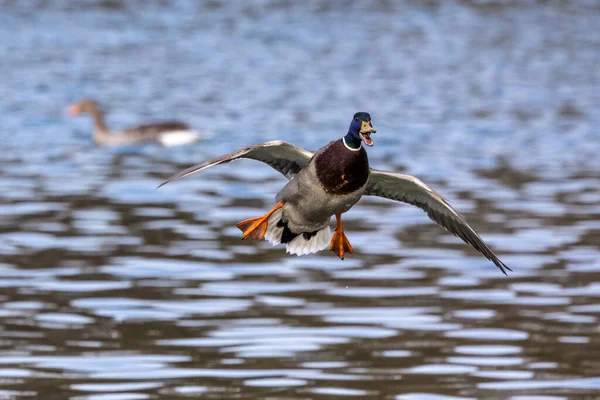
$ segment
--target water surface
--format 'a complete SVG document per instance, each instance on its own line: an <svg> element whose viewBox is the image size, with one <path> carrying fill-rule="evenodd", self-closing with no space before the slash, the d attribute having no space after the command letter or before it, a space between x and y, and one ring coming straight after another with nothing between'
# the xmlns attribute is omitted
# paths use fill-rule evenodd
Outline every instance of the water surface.
<svg viewBox="0 0 600 400"><path fill-rule="evenodd" d="M232 2L111 2L5 1L1 3L0 162L0 396L4 398L114 400L180 398L229 398L455 400L478 399L547 400L600 397L600 229L598 140L600 97L600 8L596 2L560 3L454 2L310 2L304 5L278 1ZM438 190L458 208L514 271L507 277L477 253L429 221L418 209L368 197L345 216L347 234L357 253L341 261L328 251L299 259L265 243L242 242L234 223L266 212L286 179L262 164L244 160L156 190L161 180L185 166L240 146L280 138L312 150L342 135L355 110L370 111L377 131L369 156L373 167L414 174ZM133 147L114 149L93 147L87 118L65 119L63 107L83 97L96 97L106 106L109 126L122 127L142 121L179 118L213 135L205 141L185 148Z"/></svg>

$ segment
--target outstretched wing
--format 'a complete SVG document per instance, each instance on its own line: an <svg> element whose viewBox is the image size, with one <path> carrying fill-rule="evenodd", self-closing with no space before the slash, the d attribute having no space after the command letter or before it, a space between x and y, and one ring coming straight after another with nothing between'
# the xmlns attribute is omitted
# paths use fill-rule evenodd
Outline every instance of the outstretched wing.
<svg viewBox="0 0 600 400"><path fill-rule="evenodd" d="M212 159L204 163L195 165L176 174L170 177L159 186L160 187L170 182L175 181L213 166L226 163L242 158L247 158L260 161L270 166L290 179L302 169L306 167L312 157L313 153L302 149L289 143L278 140L274 140L259 145L249 146L241 149Z"/></svg>
<svg viewBox="0 0 600 400"><path fill-rule="evenodd" d="M376 170L372 169L369 178L365 194L382 197L410 204L423 209L432 220L476 249L492 262L506 275L505 269L511 271L493 252L460 214L452 208L444 198L417 178L407 175Z"/></svg>

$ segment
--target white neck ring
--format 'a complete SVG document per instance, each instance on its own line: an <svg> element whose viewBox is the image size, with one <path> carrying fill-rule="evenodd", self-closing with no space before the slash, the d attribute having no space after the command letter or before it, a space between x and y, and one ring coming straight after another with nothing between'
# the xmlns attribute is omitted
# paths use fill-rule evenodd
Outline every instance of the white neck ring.
<svg viewBox="0 0 600 400"><path fill-rule="evenodd" d="M342 138L343 143L346 148L352 151L359 151L361 147L359 144L359 148L354 149L349 146L348 145L345 140L345 138Z"/></svg>

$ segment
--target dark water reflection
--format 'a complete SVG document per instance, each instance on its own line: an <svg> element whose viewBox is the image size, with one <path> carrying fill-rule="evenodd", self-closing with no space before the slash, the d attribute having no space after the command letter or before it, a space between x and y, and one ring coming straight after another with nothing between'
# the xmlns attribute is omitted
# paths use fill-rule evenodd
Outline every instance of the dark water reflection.
<svg viewBox="0 0 600 400"><path fill-rule="evenodd" d="M0 398L115 400L166 398L379 398L403 400L476 399L546 400L600 397L600 206L598 147L600 92L600 38L596 33L600 11L597 2L564 3L445 2L361 3L325 2L297 5L274 1L226 4L217 1L138 4L126 1L70 3L4 1L0 19L0 50L3 66L0 106L2 149L0 153ZM367 198L347 216L347 233L357 253L342 262L326 253L300 258L286 256L283 249L240 241L235 222L264 212L285 180L266 167L248 161L154 191L161 179L186 165L242 145L279 137L313 149L341 135L355 110L370 110L379 133L370 154L373 166L416 174L452 200L514 270L507 279L490 263L431 223L419 210ZM64 120L61 107L83 96L96 96L109 106L111 125L124 126L142 119L178 117L211 131L213 138L188 148L164 149L153 147L102 149L90 146L88 120ZM369 29L349 29L348 21L362 22Z"/></svg>

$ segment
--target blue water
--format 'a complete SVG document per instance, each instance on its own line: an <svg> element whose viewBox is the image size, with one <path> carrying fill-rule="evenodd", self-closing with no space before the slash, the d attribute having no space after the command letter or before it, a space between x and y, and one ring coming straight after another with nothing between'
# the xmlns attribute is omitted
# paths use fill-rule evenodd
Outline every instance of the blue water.
<svg viewBox="0 0 600 400"><path fill-rule="evenodd" d="M600 5L595 1L573 3L480 1L385 2L188 1L138 2L121 0L74 2L0 1L0 288L0 397L111 400L167 398L377 398L405 400L498 398L540 400L600 396L598 320L600 284L600 163L597 159L600 99ZM185 166L248 144L280 138L312 150L343 135L354 111L370 111L377 132L369 156L372 167L414 174L448 198L515 272L505 278L491 263L434 224L418 209L369 197L345 215L345 228L356 253L341 261L327 251L300 259L266 243L242 242L234 223L266 212L286 180L262 164L245 160L154 190L163 179ZM85 97L97 98L107 112L107 124L114 129L162 119L183 119L207 137L191 146L167 149L152 145L117 148L94 147L89 118L66 118L63 108Z"/></svg>

